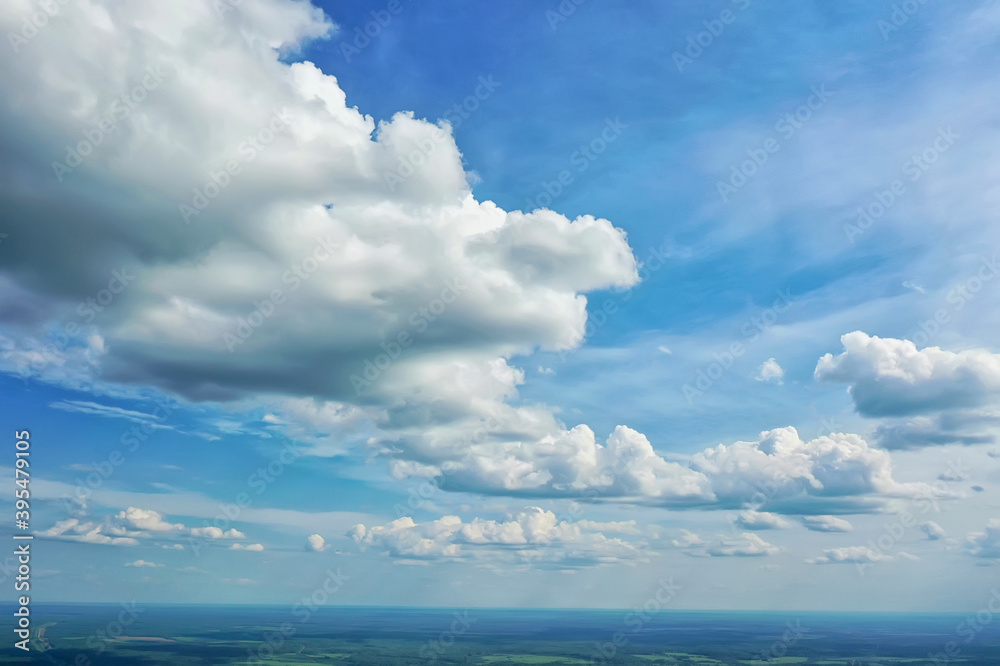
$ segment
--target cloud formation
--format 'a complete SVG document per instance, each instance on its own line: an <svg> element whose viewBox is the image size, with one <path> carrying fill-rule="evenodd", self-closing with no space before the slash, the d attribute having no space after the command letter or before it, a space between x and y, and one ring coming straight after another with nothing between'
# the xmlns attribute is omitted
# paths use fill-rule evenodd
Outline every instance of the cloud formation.
<svg viewBox="0 0 1000 666"><path fill-rule="evenodd" d="M635 533L635 523L596 523L589 521L572 522L558 519L554 513L535 507L531 507L508 520L502 521L475 518L467 523L457 516L445 516L435 521L416 523L411 517L403 517L383 526L357 525L347 533L361 548L376 547L397 558L430 559L477 559L485 561L509 560L517 563L543 566L556 565L563 567L592 566L607 563L641 560L647 555L644 542L627 541L620 537L607 537L604 532L624 534Z"/></svg>

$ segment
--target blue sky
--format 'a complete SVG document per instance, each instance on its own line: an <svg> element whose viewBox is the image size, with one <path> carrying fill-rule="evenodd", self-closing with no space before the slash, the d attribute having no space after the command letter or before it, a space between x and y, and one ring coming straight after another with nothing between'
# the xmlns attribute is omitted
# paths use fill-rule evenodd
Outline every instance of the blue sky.
<svg viewBox="0 0 1000 666"><path fill-rule="evenodd" d="M708 609L963 610L980 608L1000 557L998 418L1000 403L996 234L1000 5L878 2L538 3L296 3L274 0L243 6L188 0L176 16L135 3L68 5L36 32L25 32L26 1L0 10L12 55L0 65L3 217L0 240L0 391L6 430L31 429L37 600L294 603L338 569L347 577L335 603L464 606L633 607L667 574L681 585L677 606Z"/></svg>

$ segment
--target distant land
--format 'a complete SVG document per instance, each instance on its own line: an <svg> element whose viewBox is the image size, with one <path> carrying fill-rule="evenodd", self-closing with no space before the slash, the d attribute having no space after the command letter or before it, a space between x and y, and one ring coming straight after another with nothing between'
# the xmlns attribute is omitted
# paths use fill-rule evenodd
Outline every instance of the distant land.
<svg viewBox="0 0 1000 666"><path fill-rule="evenodd" d="M639 609L607 610L470 609L373 607L323 607L308 613L285 606L94 604L34 604L31 651L14 650L12 638L0 650L0 662L5 664L130 665L270 664L422 664L545 665L616 664L631 666L751 666L784 665L850 666L933 665L994 666L1000 663L1000 623L975 614L667 611L650 614ZM2 616L10 619L13 606L5 603Z"/></svg>

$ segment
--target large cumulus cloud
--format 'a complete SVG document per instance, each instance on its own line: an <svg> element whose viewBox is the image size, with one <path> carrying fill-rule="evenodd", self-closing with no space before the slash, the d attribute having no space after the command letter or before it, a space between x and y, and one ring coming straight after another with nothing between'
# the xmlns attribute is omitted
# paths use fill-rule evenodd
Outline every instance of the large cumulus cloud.
<svg viewBox="0 0 1000 666"><path fill-rule="evenodd" d="M285 63L280 56L334 29L320 11L305 3L271 0L222 12L204 0L182 0L167 11L139 2L69 5L0 68L6 94L0 102L0 166L7 238L3 277L24 291L20 300L42 304L30 311L0 308L10 328L7 362L22 361L35 340L72 322L72 340L99 331L105 352L94 374L103 379L164 387L193 399L234 399L260 392L382 404L391 402L406 365L445 349L472 364L541 348L564 349L580 344L586 320L584 291L637 282L637 266L624 234L608 221L585 216L573 221L551 211L508 212L473 197L450 127L400 113L380 124L349 105L336 79L308 62ZM0 8L0 28L17 32L31 4L14 2ZM400 184L385 180L419 150L422 164ZM403 334L409 336L404 352L386 369L379 356ZM113 284L111 303L85 305L115 279L113 270L126 277ZM372 380L363 393L351 376ZM88 152L76 166L72 152ZM59 352L81 346L66 340ZM368 363L378 362L376 382Z"/></svg>

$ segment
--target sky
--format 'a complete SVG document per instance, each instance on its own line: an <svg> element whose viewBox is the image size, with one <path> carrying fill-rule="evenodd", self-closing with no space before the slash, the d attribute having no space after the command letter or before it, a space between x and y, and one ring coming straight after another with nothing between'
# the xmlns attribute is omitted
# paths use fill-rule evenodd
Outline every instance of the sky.
<svg viewBox="0 0 1000 666"><path fill-rule="evenodd" d="M7 52L0 62L0 389L4 442L0 476L13 489L16 431L30 430L33 599L43 601L295 604L327 586L324 604L468 607L633 608L671 580L676 608L967 611L984 607L1000 570L1000 275L996 213L1000 198L1000 3L679 1L458 3L182 0L169 4L74 0L45 13L26 0L0 7ZM15 532L13 492L2 493L3 537Z"/></svg>

